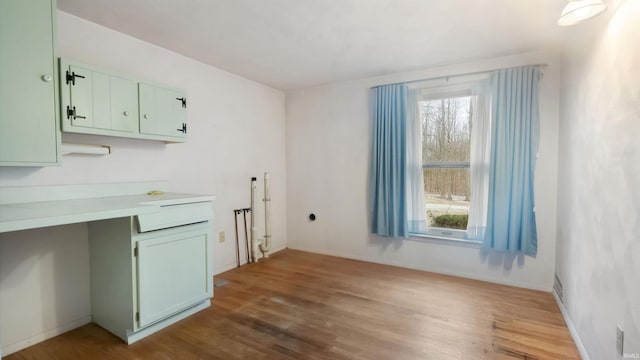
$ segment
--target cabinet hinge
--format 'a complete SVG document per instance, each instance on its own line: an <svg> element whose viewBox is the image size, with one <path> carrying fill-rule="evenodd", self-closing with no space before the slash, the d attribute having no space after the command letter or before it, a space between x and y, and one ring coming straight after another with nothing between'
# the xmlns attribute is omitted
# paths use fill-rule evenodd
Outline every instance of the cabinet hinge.
<svg viewBox="0 0 640 360"><path fill-rule="evenodd" d="M182 105L183 108L186 108L187 106L187 99L184 97L180 97L182 98L176 98L176 100L180 101Z"/></svg>
<svg viewBox="0 0 640 360"><path fill-rule="evenodd" d="M187 133L187 125L188 124L184 123L182 124L182 128L178 128L177 131L182 132L185 134Z"/></svg>
<svg viewBox="0 0 640 360"><path fill-rule="evenodd" d="M78 78L85 78L85 76L75 74L75 72L72 72L66 71L66 84L72 83L70 84L75 85L75 79Z"/></svg>
<svg viewBox="0 0 640 360"><path fill-rule="evenodd" d="M134 257L137 257L138 255L138 248L136 248L138 247L134 248Z"/></svg>
<svg viewBox="0 0 640 360"><path fill-rule="evenodd" d="M139 322L140 320L140 313L138 312L136 312L135 317L136 322Z"/></svg>
<svg viewBox="0 0 640 360"><path fill-rule="evenodd" d="M86 117L85 116L77 115L76 107L74 105L73 107L67 106L66 111L67 120L68 119L73 118L74 120L79 118L80 119L86 119Z"/></svg>

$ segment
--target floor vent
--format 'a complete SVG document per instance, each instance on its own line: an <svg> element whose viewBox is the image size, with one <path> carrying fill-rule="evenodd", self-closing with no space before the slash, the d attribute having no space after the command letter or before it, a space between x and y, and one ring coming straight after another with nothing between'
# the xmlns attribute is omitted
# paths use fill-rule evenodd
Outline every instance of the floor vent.
<svg viewBox="0 0 640 360"><path fill-rule="evenodd" d="M559 298L562 303L564 303L563 292L563 287L561 282L557 274L555 274L553 288L554 291Z"/></svg>

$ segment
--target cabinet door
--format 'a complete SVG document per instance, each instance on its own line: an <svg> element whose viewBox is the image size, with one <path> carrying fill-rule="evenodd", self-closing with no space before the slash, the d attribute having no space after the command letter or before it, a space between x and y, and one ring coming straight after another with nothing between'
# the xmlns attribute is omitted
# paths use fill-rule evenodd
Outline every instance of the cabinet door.
<svg viewBox="0 0 640 360"><path fill-rule="evenodd" d="M23 166L52 165L58 163L58 149L59 137L56 113L56 97L54 65L54 52L55 2L48 0L1 0L0 8L0 165L19 165Z"/></svg>
<svg viewBox="0 0 640 360"><path fill-rule="evenodd" d="M72 125L76 126L93 127L93 76L90 70L75 66L71 66L67 69L63 69L66 74L61 78L65 78L65 83L63 86L64 91L69 91L70 104L64 109L65 116L70 120ZM73 79L73 81L67 79Z"/></svg>
<svg viewBox="0 0 640 360"><path fill-rule="evenodd" d="M111 129L114 130L130 132L138 132L138 101L137 86L136 82L111 75L110 80L111 89L110 93L111 101Z"/></svg>
<svg viewBox="0 0 640 360"><path fill-rule="evenodd" d="M198 303L212 296L211 282L209 278L210 268L208 252L211 251L209 244L210 232L201 229L147 240L138 241L138 302L139 320L138 327L142 328L164 318Z"/></svg>
<svg viewBox="0 0 640 360"><path fill-rule="evenodd" d="M186 97L184 93L174 90L143 83L139 83L140 115L140 133L147 134L169 136L179 138L184 138L186 134L186 100L183 107L183 101Z"/></svg>
<svg viewBox="0 0 640 360"><path fill-rule="evenodd" d="M109 76L92 70L77 66L69 66L67 70L63 69L69 77L73 81L66 81L63 87L65 91L69 91L69 103L64 110L64 114L69 120L73 126L107 129L111 128L110 111L110 85Z"/></svg>

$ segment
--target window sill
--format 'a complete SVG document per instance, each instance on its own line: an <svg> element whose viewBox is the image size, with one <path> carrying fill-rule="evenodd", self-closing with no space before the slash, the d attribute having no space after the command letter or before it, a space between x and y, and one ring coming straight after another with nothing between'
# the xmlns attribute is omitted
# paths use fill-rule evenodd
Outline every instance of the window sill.
<svg viewBox="0 0 640 360"><path fill-rule="evenodd" d="M409 240L424 242L443 244L448 245L468 247L481 248L482 242L480 241L449 237L418 233L409 233Z"/></svg>

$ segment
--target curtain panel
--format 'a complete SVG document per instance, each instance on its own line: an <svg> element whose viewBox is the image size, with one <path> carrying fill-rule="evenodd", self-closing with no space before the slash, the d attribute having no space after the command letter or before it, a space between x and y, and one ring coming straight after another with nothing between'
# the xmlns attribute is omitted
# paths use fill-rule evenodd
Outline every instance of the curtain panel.
<svg viewBox="0 0 640 360"><path fill-rule="evenodd" d="M372 89L373 111L373 134L371 154L370 173L370 187L371 229L372 233L383 236L392 237L408 237L407 199L407 87L403 84L376 87Z"/></svg>
<svg viewBox="0 0 640 360"><path fill-rule="evenodd" d="M491 88L491 148L487 223L484 244L486 248L515 253L520 252L536 257L537 251L537 235L534 208L534 176L539 134L538 85L541 70L534 66L530 66L495 71L490 78Z"/></svg>
<svg viewBox="0 0 640 360"><path fill-rule="evenodd" d="M472 100L473 114L471 118L470 177L470 187L471 197L466 238L469 240L482 241L485 239L485 235L487 219L488 197L490 165L491 141L491 104L490 89L488 81L484 80L476 83L473 90L474 96Z"/></svg>

